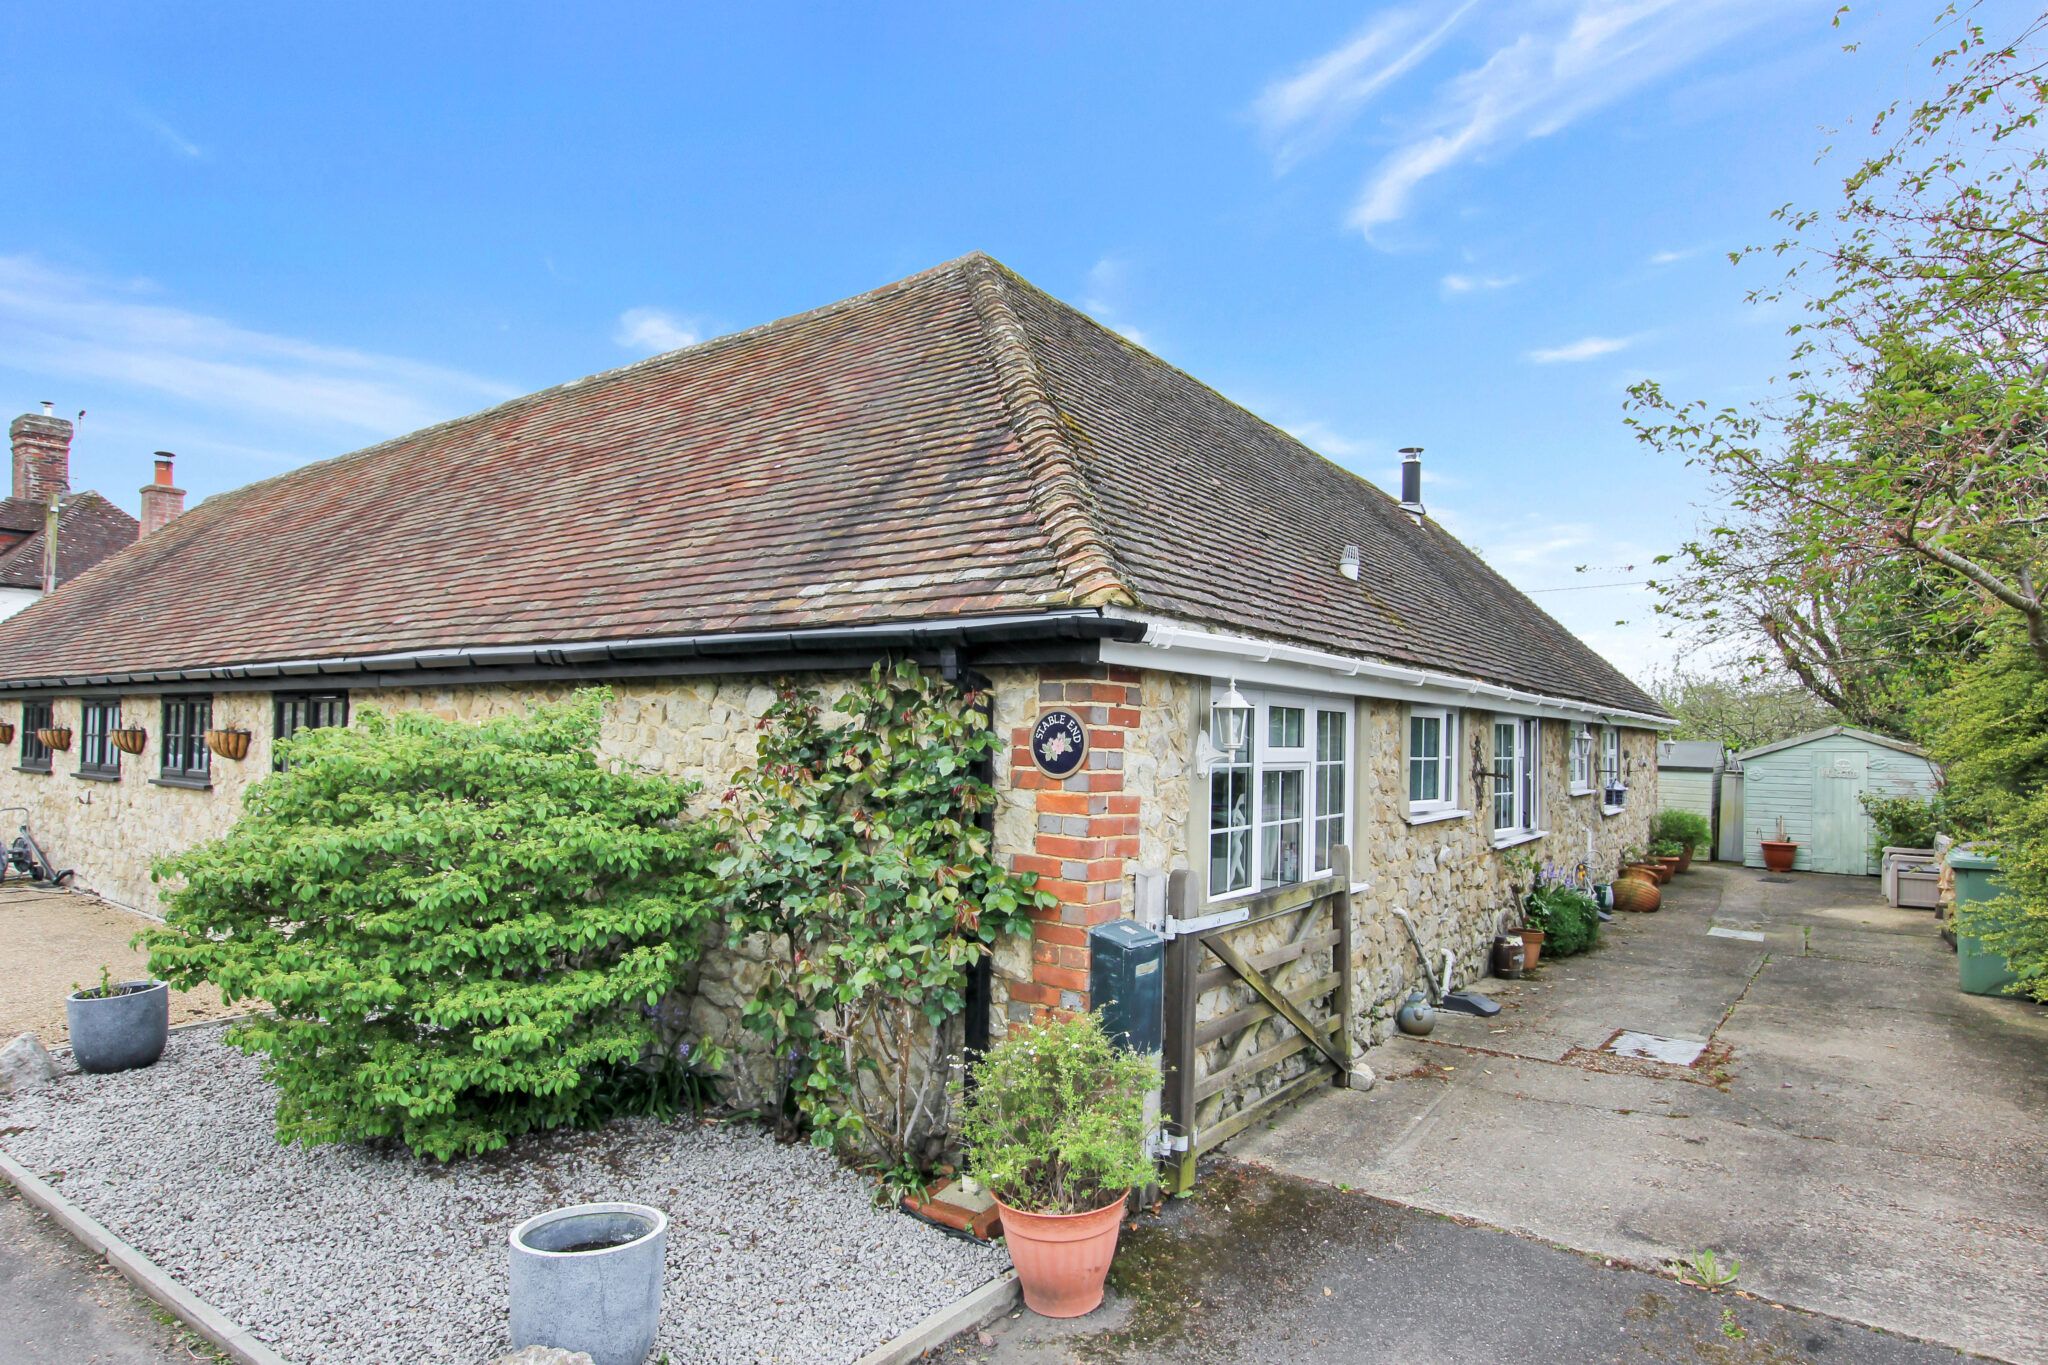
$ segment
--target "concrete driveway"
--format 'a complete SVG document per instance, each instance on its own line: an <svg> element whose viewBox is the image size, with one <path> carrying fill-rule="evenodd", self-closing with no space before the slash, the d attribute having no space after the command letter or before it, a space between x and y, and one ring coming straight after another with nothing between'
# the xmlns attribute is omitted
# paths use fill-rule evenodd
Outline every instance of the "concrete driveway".
<svg viewBox="0 0 2048 1365"><path fill-rule="evenodd" d="M1745 869L1705 866L1676 880L1660 914L1617 918L1601 951L1545 966L1528 981L1487 983L1505 1009L1494 1021L1449 1015L1428 1041L1400 1039L1370 1054L1384 1081L1369 1093L1325 1091L1231 1146L1230 1155L1287 1174L1482 1223L1599 1256L1651 1265L1711 1248L1741 1260L1740 1287L1790 1305L2016 1362L2048 1362L2048 1009L2019 1002L1964 996L1928 913L1887 908L1874 880L1805 874L1775 880ZM1692 1066L1624 1059L1602 1049L1623 1029L1706 1045Z"/></svg>

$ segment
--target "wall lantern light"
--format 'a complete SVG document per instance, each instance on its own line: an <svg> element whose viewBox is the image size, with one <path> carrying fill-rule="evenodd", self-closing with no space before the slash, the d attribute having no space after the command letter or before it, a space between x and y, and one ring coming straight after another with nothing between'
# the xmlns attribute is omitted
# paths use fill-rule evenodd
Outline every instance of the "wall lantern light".
<svg viewBox="0 0 2048 1365"><path fill-rule="evenodd" d="M1197 761L1204 775L1211 773L1218 765L1229 762L1247 746L1253 705L1239 692L1233 679L1226 693L1212 703L1210 729L1200 736L1197 745Z"/></svg>
<svg viewBox="0 0 2048 1365"><path fill-rule="evenodd" d="M1572 744L1575 768L1582 766L1590 772L1591 754L1594 742L1594 737L1589 727L1581 725L1572 736Z"/></svg>

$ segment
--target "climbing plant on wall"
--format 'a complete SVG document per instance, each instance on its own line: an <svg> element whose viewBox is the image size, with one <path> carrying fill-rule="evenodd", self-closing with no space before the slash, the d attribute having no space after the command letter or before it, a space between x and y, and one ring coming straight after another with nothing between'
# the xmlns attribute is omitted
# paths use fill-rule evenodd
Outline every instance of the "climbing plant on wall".
<svg viewBox="0 0 2048 1365"><path fill-rule="evenodd" d="M763 934L773 947L762 984L744 1007L744 1023L771 1044L786 1102L784 1131L807 1127L813 1141L895 1180L914 1176L943 1138L946 1098L945 1026L963 1013L970 971L999 937L1027 928L1030 908L1056 901L996 862L982 818L996 797L980 769L999 744L983 711L984 694L955 686L906 662L876 667L827 709L817 692L783 683L759 726L758 755L724 795L723 852L714 869L730 898L724 914L732 943Z"/></svg>

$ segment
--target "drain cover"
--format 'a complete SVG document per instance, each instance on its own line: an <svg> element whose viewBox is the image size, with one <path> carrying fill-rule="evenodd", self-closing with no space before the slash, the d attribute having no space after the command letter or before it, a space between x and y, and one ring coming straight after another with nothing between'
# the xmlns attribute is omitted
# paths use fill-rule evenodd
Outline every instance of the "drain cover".
<svg viewBox="0 0 2048 1365"><path fill-rule="evenodd" d="M1607 1044L1606 1050L1620 1056L1660 1062L1686 1067L1692 1065L1705 1049L1704 1042L1663 1037L1635 1031L1622 1031Z"/></svg>
<svg viewBox="0 0 2048 1365"><path fill-rule="evenodd" d="M1711 936L1755 942L1766 942L1765 934L1758 931L1739 929L1716 925L1707 929L1707 934Z"/></svg>

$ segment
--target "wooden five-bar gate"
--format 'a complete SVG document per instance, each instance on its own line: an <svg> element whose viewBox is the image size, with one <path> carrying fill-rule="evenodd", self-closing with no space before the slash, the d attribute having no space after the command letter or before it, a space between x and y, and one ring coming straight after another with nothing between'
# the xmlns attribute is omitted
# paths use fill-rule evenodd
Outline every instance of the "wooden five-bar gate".
<svg viewBox="0 0 2048 1365"><path fill-rule="evenodd" d="M1332 853L1332 875L1237 901L1224 910L1189 918L1187 873L1178 871L1169 878L1163 1044L1164 1115L1173 1150L1166 1158L1161 1182L1167 1194L1193 1187L1198 1158L1278 1107L1323 1084L1347 1085L1352 1072L1353 935L1349 850L1338 846Z"/></svg>

